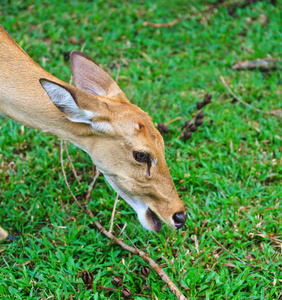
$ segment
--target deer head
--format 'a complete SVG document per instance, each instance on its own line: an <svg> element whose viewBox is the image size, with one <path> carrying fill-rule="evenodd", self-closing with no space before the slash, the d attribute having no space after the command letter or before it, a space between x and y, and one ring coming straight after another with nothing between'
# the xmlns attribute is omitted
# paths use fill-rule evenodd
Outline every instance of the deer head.
<svg viewBox="0 0 282 300"><path fill-rule="evenodd" d="M175 229L181 228L186 220L186 213L177 193L166 163L163 138L154 125L150 116L135 105L131 104L123 92L117 85L113 79L92 60L84 54L74 50L70 57L72 74L75 87L69 85L65 83L58 83L42 78L40 82L53 103L72 124L76 124L71 135L79 135L79 143L76 139L68 138L88 153L91 157L94 163L104 175L106 179L115 191L135 210L141 223L146 229L159 232L161 228L161 220L169 226Z"/></svg>

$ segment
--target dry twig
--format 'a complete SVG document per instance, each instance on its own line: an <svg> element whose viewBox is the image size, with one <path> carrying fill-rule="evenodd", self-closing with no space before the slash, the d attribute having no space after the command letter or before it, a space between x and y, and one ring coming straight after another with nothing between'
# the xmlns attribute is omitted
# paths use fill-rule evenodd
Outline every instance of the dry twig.
<svg viewBox="0 0 282 300"><path fill-rule="evenodd" d="M256 236L264 238L266 238L272 242L274 247L282 248L282 239L279 239L278 236L272 236L265 234L261 232L255 232L257 233L251 232L247 235L250 236L253 238Z"/></svg>
<svg viewBox="0 0 282 300"><path fill-rule="evenodd" d="M77 181L81 186L81 180L78 176L76 171L72 163L68 150L67 142L65 140L64 142L64 146L68 160L71 168L74 175L77 180Z"/></svg>
<svg viewBox="0 0 282 300"><path fill-rule="evenodd" d="M143 23L144 26L149 26L157 28L167 27L171 27L181 22L185 18L180 18L182 19L177 19L171 22L167 23L157 24L159 23L153 23L145 21Z"/></svg>
<svg viewBox="0 0 282 300"><path fill-rule="evenodd" d="M230 88L226 82L223 76L220 76L221 81L223 84L227 89L232 96L238 101L242 104L258 112L263 113L268 115L272 115L273 113L268 111L264 111L251 106L251 105L244 101L235 94Z"/></svg>
<svg viewBox="0 0 282 300"><path fill-rule="evenodd" d="M172 123L178 120L182 120L182 117L180 116L177 117L171 120L164 123L165 126L167 126Z"/></svg>
<svg viewBox="0 0 282 300"><path fill-rule="evenodd" d="M94 188L96 181L100 174L100 172L97 168L96 171L96 172L94 177L88 188L87 193L85 198L87 203L88 202L90 201L90 196L93 188Z"/></svg>
<svg viewBox="0 0 282 300"><path fill-rule="evenodd" d="M122 49L119 62L118 65L118 67L115 81L117 82L115 83L118 83L119 75L121 66L121 62L122 60L123 54L126 48L125 47L123 48Z"/></svg>
<svg viewBox="0 0 282 300"><path fill-rule="evenodd" d="M83 209L81 204L78 201L74 194L73 194L71 189L67 180L67 178L64 167L63 160L63 142L61 139L60 144L60 155L62 170L65 181L69 191L71 194L77 205L82 209Z"/></svg>
<svg viewBox="0 0 282 300"><path fill-rule="evenodd" d="M252 267L257 268L257 267L244 261L235 255L227 249L218 241L211 235L211 238L223 249L231 255L241 262L245 265Z"/></svg>
<svg viewBox="0 0 282 300"><path fill-rule="evenodd" d="M113 208L111 219L110 224L109 233L110 233L112 232L114 217L117 204L118 203L118 199L119 195L117 193L115 201Z"/></svg>

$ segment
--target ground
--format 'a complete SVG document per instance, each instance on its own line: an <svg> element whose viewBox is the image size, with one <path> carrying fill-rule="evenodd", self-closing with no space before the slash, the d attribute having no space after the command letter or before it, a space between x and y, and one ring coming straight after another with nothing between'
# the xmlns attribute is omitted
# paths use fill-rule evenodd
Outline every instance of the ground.
<svg viewBox="0 0 282 300"><path fill-rule="evenodd" d="M235 6L229 5L234 1L130 1L122 3L118 1L51 1L16 1L10 0L0 7L1 24L30 56L47 71L68 82L70 78L70 67L66 57L69 51L82 49L116 79L119 67L118 82L131 101L150 114L156 124L165 123L177 117L183 118L169 125L170 132L164 135L167 161L176 186L188 212L188 219L184 228L176 232L165 226L158 235L141 228L133 210L123 201L118 202L113 231L120 235L120 228L127 224L121 237L130 245L128 238L138 247L146 251L167 273L188 299L281 299L282 291L282 214L282 172L281 29L281 1L237 1ZM111 281L114 276L123 277L124 287L128 287L133 293L140 293L142 282L151 287L153 299L175 299L172 294L153 270L146 281L140 274L141 267L146 265L142 259L132 255L114 244L95 229L89 216L79 209L70 195L64 180L60 164L60 142L58 138L25 127L5 118L0 118L0 225L19 237L17 242L0 242L0 295L5 299L120 299L119 292L87 290L79 275L84 269L92 273L96 285L114 288ZM93 169L89 156L70 144L69 151L82 183L81 187L75 179L65 156L65 167L72 190L80 201L84 201L85 191L93 177ZM91 196L90 207L101 224L108 229L113 205L116 195L101 175ZM203 109L205 115L203 123L189 140L176 139L184 123L196 114L196 102L202 101L206 93L212 94L212 103ZM277 60L276 69L266 70L231 70L234 63L266 57ZM144 21L161 24L184 18L177 25L160 28L142 25ZM231 90L252 107L241 104L228 91L221 81L222 75ZM151 295L146 287L141 293ZM273 112L269 115L255 109ZM228 252L214 240L212 236L226 248ZM146 299L136 295L133 299Z"/></svg>

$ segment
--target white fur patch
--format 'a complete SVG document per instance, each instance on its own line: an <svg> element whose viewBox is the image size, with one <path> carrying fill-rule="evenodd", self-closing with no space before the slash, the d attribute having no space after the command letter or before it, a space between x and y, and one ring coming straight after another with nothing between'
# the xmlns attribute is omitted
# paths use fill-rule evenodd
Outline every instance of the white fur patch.
<svg viewBox="0 0 282 300"><path fill-rule="evenodd" d="M105 177L108 182L111 186L127 203L134 209L138 216L138 218L142 226L146 229L150 231L154 231L154 230L148 222L146 216L146 212L148 208L148 206L147 205L135 200L131 198L119 188L113 180L109 177L104 174Z"/></svg>
<svg viewBox="0 0 282 300"><path fill-rule="evenodd" d="M109 123L104 121L104 122L102 121L100 122L92 122L91 125L94 131L96 131L106 133L110 133L112 131L112 127Z"/></svg>
<svg viewBox="0 0 282 300"><path fill-rule="evenodd" d="M156 165L157 165L158 161L157 157L156 159L155 157L153 160L152 158L152 163Z"/></svg>
<svg viewBox="0 0 282 300"><path fill-rule="evenodd" d="M41 83L43 87L47 93L53 103L64 113L67 118L73 122L77 122L90 124L93 121L91 120L94 116L94 114L90 111L80 109L77 105L71 94L64 88L59 85L55 83L43 80L41 80Z"/></svg>

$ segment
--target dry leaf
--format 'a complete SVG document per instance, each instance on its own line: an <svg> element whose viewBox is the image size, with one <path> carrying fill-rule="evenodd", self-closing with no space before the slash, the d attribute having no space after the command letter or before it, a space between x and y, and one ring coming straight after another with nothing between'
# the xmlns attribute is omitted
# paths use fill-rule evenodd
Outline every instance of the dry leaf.
<svg viewBox="0 0 282 300"><path fill-rule="evenodd" d="M261 14L258 19L258 23L259 22L261 26L265 26L268 20L268 16L264 14Z"/></svg>
<svg viewBox="0 0 282 300"><path fill-rule="evenodd" d="M75 36L71 36L70 38L69 36L69 41L74 44L78 43L77 42L76 37Z"/></svg>
<svg viewBox="0 0 282 300"><path fill-rule="evenodd" d="M228 267L235 268L237 268L237 266L231 263L225 263L224 265Z"/></svg>
<svg viewBox="0 0 282 300"><path fill-rule="evenodd" d="M275 109L271 111L270 110L270 114L275 116L282 117L282 109Z"/></svg>
<svg viewBox="0 0 282 300"><path fill-rule="evenodd" d="M33 261L30 260L28 260L23 263L17 264L14 266L18 266L27 265L29 264Z"/></svg>
<svg viewBox="0 0 282 300"><path fill-rule="evenodd" d="M260 59L253 60L247 61L239 62L232 66L232 69L235 70L242 70L246 69L251 70L258 69L264 71L269 70L277 68L276 67L277 60L272 58L262 58Z"/></svg>

